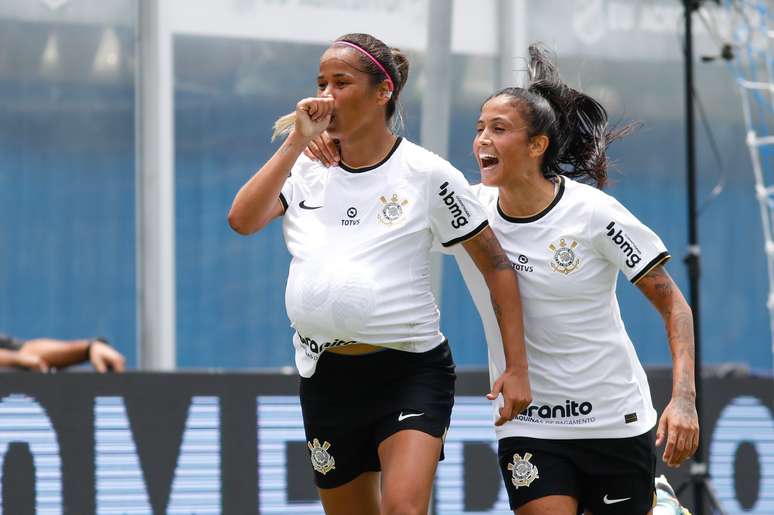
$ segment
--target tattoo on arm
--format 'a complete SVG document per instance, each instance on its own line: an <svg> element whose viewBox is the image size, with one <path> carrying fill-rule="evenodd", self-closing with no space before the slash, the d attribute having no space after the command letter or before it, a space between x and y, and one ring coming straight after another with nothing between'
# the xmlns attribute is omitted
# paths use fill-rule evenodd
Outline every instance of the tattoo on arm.
<svg viewBox="0 0 774 515"><path fill-rule="evenodd" d="M682 311L674 314L668 327L670 347L677 350L677 355L682 363L688 363L695 364L694 348L693 319L689 311ZM692 395L694 378L689 368L682 368L676 386L675 390L680 393L687 395Z"/></svg>
<svg viewBox="0 0 774 515"><path fill-rule="evenodd" d="M673 292L671 279L662 266L658 266L652 270L641 280L640 285L642 289L653 289L659 299L667 299L672 296Z"/></svg>
<svg viewBox="0 0 774 515"><path fill-rule="evenodd" d="M663 266L657 266L646 275L636 284L661 314L665 322L669 343L673 356L673 361L684 364L676 372L674 388L674 393L682 397L691 398L695 396L693 372L694 362L694 342L693 317L690 309L679 290Z"/></svg>
<svg viewBox="0 0 774 515"><path fill-rule="evenodd" d="M479 244L487 256L493 269L500 270L512 270L512 265L495 236L492 230L486 230L481 236Z"/></svg>
<svg viewBox="0 0 774 515"><path fill-rule="evenodd" d="M676 305L677 298L676 298L672 279L666 271L663 266L659 265L647 273L637 284L639 288L657 309L665 320L669 320Z"/></svg>
<svg viewBox="0 0 774 515"><path fill-rule="evenodd" d="M491 303L497 320L498 321L498 325L501 323L502 319L502 310L500 306L493 295L490 294Z"/></svg>

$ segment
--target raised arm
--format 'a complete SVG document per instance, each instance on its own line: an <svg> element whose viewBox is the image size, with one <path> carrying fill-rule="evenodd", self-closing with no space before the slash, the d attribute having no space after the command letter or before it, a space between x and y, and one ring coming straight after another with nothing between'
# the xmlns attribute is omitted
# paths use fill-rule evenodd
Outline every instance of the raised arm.
<svg viewBox="0 0 774 515"><path fill-rule="evenodd" d="M272 157L237 193L228 215L229 224L233 230L244 235L255 233L265 227L269 222L283 213L283 207L278 197L293 165L312 139L320 134L328 126L333 107L333 98L305 98L297 104L295 113L296 117L295 127Z"/></svg>
<svg viewBox="0 0 774 515"><path fill-rule="evenodd" d="M516 274L509 259L501 247L492 229L487 227L475 237L462 244L482 274L489 288L493 307L501 333L506 365L506 370L495 382L488 398L493 401L501 392L504 399L504 405L500 410L500 418L496 421L496 425L501 425L514 418L527 407L532 400L528 374L528 369L524 335L521 302Z"/></svg>
<svg viewBox="0 0 774 515"><path fill-rule="evenodd" d="M673 383L671 400L661 415L657 430L656 445L661 445L666 437L666 445L663 455L663 460L669 467L676 467L693 455L699 445L699 424L695 405L696 397L694 374L694 340L692 312L681 292L663 266L658 265L637 282L637 286L650 301L661 315L665 324L673 365Z"/></svg>

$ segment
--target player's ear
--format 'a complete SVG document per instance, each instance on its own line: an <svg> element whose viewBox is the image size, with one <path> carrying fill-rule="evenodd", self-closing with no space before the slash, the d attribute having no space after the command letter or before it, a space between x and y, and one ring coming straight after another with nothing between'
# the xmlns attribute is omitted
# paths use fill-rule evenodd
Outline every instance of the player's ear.
<svg viewBox="0 0 774 515"><path fill-rule="evenodd" d="M392 96L393 92L386 81L378 86L379 92L379 97L378 95L380 105L384 105L388 103Z"/></svg>
<svg viewBox="0 0 774 515"><path fill-rule="evenodd" d="M549 145L550 141L547 135L540 134L535 136L530 139L529 146L529 155L533 158L537 158L543 155L546 151Z"/></svg>

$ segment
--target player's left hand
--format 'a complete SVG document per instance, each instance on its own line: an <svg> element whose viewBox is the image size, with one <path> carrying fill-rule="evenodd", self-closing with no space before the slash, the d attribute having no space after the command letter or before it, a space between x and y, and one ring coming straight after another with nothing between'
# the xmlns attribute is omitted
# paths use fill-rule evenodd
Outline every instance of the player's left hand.
<svg viewBox="0 0 774 515"><path fill-rule="evenodd" d="M99 340L94 340L91 344L89 354L89 358L92 365L97 372L104 373L108 371L123 372L125 368L125 358L119 352L109 345Z"/></svg>
<svg viewBox="0 0 774 515"><path fill-rule="evenodd" d="M663 412L659 421L656 438L656 445L661 446L666 440L666 445L662 458L665 464L672 468L676 468L694 454L699 444L700 431L695 402L691 399L683 397L673 397Z"/></svg>
<svg viewBox="0 0 774 515"><path fill-rule="evenodd" d="M340 158L339 149L336 141L331 138L327 131L323 131L320 135L311 140L306 148L303 152L307 157L315 161L321 162L324 166L329 167L338 165Z"/></svg>
<svg viewBox="0 0 774 515"><path fill-rule="evenodd" d="M499 410L499 417L495 423L496 426L500 426L513 419L526 408L527 408L532 400L531 391L528 374L526 370L520 373L506 370L494 383L491 392L486 396L490 400L495 400L502 392L504 404Z"/></svg>

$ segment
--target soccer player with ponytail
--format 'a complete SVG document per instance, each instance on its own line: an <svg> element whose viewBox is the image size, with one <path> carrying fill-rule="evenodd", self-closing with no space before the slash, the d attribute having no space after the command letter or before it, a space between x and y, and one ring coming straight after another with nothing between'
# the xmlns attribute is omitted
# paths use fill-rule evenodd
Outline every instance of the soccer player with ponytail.
<svg viewBox="0 0 774 515"><path fill-rule="evenodd" d="M278 150L237 193L228 217L232 228L242 234L253 234L281 215L284 237L292 257L286 291L286 308L294 329L295 362L300 374L300 399L311 461L324 510L331 515L427 514L433 480L453 406L455 373L449 345L439 327L439 315L430 284L430 251L434 238L446 247L462 247L484 279L498 318L505 364L489 395L503 400L496 423L505 424L531 403L517 278L488 224L487 216L461 173L445 160L395 134L393 124L398 114L398 100L408 77L408 62L403 54L368 34L348 34L337 39L321 56L316 97L299 100L294 113L277 121L274 134L287 136ZM301 154L308 146L340 156L329 168Z"/></svg>
<svg viewBox="0 0 774 515"><path fill-rule="evenodd" d="M504 88L483 102L472 147L481 171L481 184L472 187L488 213L489 221L519 277L533 402L516 419L497 428L500 464L512 508L520 515L649 514L655 503L654 480L656 457L651 438L654 426L656 445L666 444L662 459L669 467L677 467L695 452L700 437L695 402L692 313L680 291L663 266L670 256L659 237L612 197L600 191L607 184L607 145L629 133L631 125L615 131L608 128L606 110L596 100L564 84L548 51L537 45L530 46L529 81L525 88ZM616 296L618 271L641 290L663 318L673 361L673 396L657 422L647 379L622 320ZM494 314L486 304L482 278L466 256L453 251L481 316L489 345L489 367L494 378L503 367L503 355L494 343L499 337Z"/></svg>

